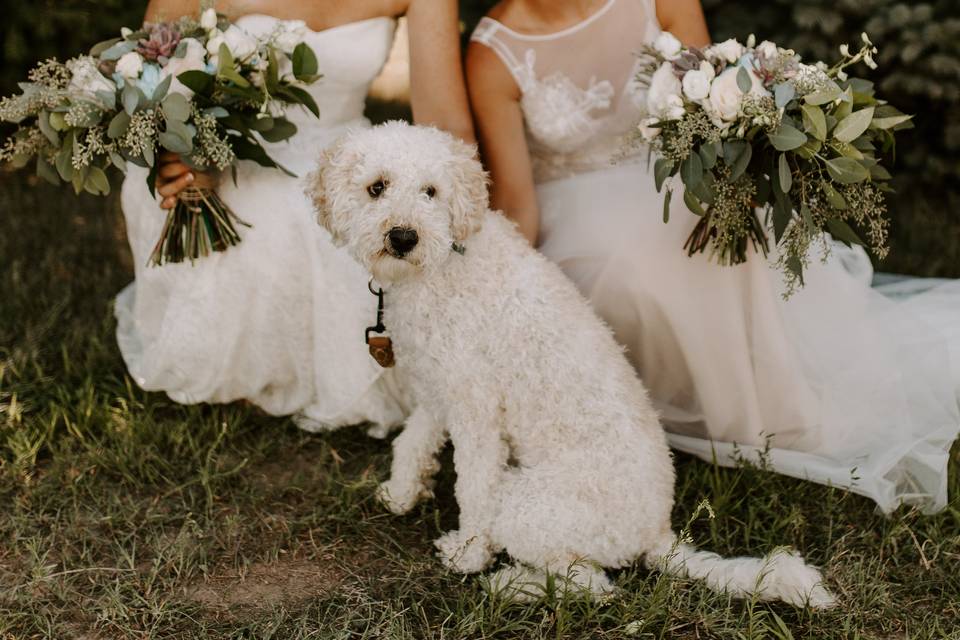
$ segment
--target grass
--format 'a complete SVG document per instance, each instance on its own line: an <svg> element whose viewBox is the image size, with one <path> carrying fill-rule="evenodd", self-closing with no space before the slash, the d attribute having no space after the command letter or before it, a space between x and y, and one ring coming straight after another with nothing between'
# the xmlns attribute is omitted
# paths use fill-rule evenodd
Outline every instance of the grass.
<svg viewBox="0 0 960 640"><path fill-rule="evenodd" d="M37 184L20 175L0 174L0 638L590 638L960 638L960 513L957 451L951 470L951 506L932 518L905 509L888 519L875 514L872 503L860 497L751 468L723 469L680 455L675 524L686 524L703 498L711 502L716 518L695 518L691 530L698 545L725 554L760 553L791 543L822 567L843 605L834 611L813 613L775 604L733 601L689 581L668 579L638 567L616 572L620 593L606 603L584 603L551 596L537 606L509 606L489 598L474 579L450 575L433 559L431 540L457 522L448 450L436 500L399 519L386 513L372 498L376 482L388 474L389 446L352 429L324 436L299 432L288 419L265 417L245 405L185 407L137 388L127 376L114 342L111 299L132 277L115 195L104 201ZM939 241L958 230L944 220Z"/></svg>

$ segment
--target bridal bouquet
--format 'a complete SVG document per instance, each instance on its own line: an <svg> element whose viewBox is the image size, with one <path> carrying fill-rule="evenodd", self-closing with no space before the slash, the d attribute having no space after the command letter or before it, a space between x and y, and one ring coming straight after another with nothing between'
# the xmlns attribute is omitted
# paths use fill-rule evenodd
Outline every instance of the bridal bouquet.
<svg viewBox="0 0 960 640"><path fill-rule="evenodd" d="M275 142L291 138L298 129L283 115L286 107L299 104L319 116L317 105L303 86L317 79L317 57L303 41L305 28L302 22L283 22L265 37L253 37L208 7L198 20L183 17L178 22L146 24L139 30L122 29L121 37L97 45L87 54L62 63L53 59L40 63L20 86L23 93L0 100L0 119L20 125L0 150L0 159L21 167L34 161L37 174L53 183L70 182L76 191L104 195L110 190L106 172L112 166L124 172L128 162L151 170L146 180L152 194L157 172L156 156L164 149L181 155L188 164L199 169L234 169L237 160L245 159L286 171L268 156L261 141ZM216 194L215 184L198 181L182 192L167 219L151 257L151 264L192 260L240 243L236 225L243 224Z"/></svg>
<svg viewBox="0 0 960 640"><path fill-rule="evenodd" d="M812 244L817 243L827 252L826 232L841 242L867 245L878 257L886 256L888 228L884 198L891 176L879 159L894 148L894 131L911 127L910 118L875 96L872 82L847 76L846 68L862 61L873 69L876 49L864 33L861 50L852 54L846 44L840 48L842 59L830 68L825 63L805 64L794 52L766 41L756 45L752 35L745 46L733 39L703 49L687 48L668 32L643 51L638 83L647 89L647 117L638 125L639 137L658 155L654 168L657 189L661 191L669 177L680 174L686 206L700 218L684 247L690 255L707 251L722 265L746 262L749 246L767 256L769 227L778 246L778 263L785 275L788 295L802 282ZM666 190L663 215L667 221L672 191Z"/></svg>

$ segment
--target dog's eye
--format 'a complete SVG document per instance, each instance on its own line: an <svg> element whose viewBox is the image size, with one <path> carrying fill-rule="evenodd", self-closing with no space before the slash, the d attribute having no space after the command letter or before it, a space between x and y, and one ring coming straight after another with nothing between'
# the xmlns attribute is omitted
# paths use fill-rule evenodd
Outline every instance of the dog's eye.
<svg viewBox="0 0 960 640"><path fill-rule="evenodd" d="M433 199L436 195L437 191L435 187L430 185L423 189L423 192L428 198Z"/></svg>
<svg viewBox="0 0 960 640"><path fill-rule="evenodd" d="M367 192L371 198L376 199L380 197L386 189L388 185L388 182L382 179L379 179L367 187Z"/></svg>

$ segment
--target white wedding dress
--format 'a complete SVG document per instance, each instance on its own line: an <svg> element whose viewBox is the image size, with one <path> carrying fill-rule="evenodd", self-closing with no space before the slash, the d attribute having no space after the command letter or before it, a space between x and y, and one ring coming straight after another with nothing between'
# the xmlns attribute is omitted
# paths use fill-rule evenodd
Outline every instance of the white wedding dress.
<svg viewBox="0 0 960 640"><path fill-rule="evenodd" d="M626 138L643 114L644 94L633 82L637 49L660 33L653 0L609 0L597 13L574 27L550 35L524 35L485 17L471 37L495 51L518 83L541 214L540 249L565 270L615 332L659 406L674 448L731 465L739 457L766 461L775 471L849 489L872 498L887 513L902 503L919 505L929 513L946 505L948 451L960 428L960 282L902 280L880 290L871 288L872 268L865 253L836 244L827 263L813 262L804 289L784 302L781 275L758 255L736 267L721 267L700 256L689 258L682 247L696 220L675 192L669 224L662 223L662 194L657 193L645 149L628 149Z"/></svg>
<svg viewBox="0 0 960 640"><path fill-rule="evenodd" d="M218 190L223 199L252 228L241 229L242 243L191 263L148 266L148 259L166 217L146 188L145 171L132 167L123 184L122 203L135 266L135 280L116 299L117 339L130 374L144 390L163 391L178 403L223 402L246 399L274 415L299 414L301 425L334 426L369 420L386 426L399 422L403 415L363 341L364 329L375 320L376 300L367 290L367 275L345 252L333 247L327 233L317 223L302 180L315 166L321 150L350 127L369 126L362 114L368 87L385 63L393 38L396 21L383 17L347 24L320 32L309 32L305 39L317 55L322 78L308 88L320 108L320 119L299 107L287 113L299 131L290 141L266 145L269 155L301 178L240 161L236 186L227 176ZM266 15L246 15L236 23L255 35L273 30L278 20Z"/></svg>

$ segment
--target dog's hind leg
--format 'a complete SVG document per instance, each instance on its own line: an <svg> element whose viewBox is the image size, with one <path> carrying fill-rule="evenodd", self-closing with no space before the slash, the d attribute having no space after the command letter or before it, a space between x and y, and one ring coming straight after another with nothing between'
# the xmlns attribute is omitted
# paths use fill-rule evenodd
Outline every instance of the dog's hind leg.
<svg viewBox="0 0 960 640"><path fill-rule="evenodd" d="M577 597L601 597L612 592L614 587L603 569L589 562L579 561L569 565L564 572L551 573L542 569L536 569L517 563L498 570L487 578L487 586L490 591L500 597L518 602L528 602L537 600L545 596L550 591L552 583L557 595L563 595Z"/></svg>
<svg viewBox="0 0 960 640"><path fill-rule="evenodd" d="M378 490L378 497L393 513L400 514L408 512L423 497L432 497L432 477L440 469L436 457L446 441L447 437L445 430L428 411L421 407L413 412L402 431L393 441L393 456L390 479L381 484Z"/></svg>

